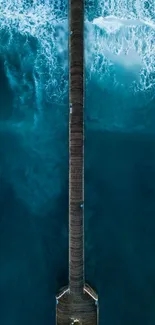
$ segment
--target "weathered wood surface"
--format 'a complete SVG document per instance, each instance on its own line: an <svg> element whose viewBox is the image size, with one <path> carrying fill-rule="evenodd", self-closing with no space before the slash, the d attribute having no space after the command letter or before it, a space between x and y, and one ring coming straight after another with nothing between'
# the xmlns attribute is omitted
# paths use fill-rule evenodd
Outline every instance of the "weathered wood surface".
<svg viewBox="0 0 155 325"><path fill-rule="evenodd" d="M84 107L83 70L83 43L84 7L83 0L70 0L70 43L69 53L70 57L70 85L69 93L71 106L69 124L69 280L70 292L75 293L82 292L84 284L84 207L80 207L84 200L84 154L83 150L84 146L84 124L83 111Z"/></svg>
<svg viewBox="0 0 155 325"><path fill-rule="evenodd" d="M96 325L98 318L98 298L92 289L85 284L84 271L84 196L84 85L84 67L83 69L84 61L83 33L84 21L84 0L70 0L69 9L70 15L69 58L70 63L69 80L69 99L70 103L69 124L69 283L68 287L63 288L56 298L57 303L56 308L56 321L57 325L64 325L71 324L73 319L78 319L81 325Z"/></svg>
<svg viewBox="0 0 155 325"><path fill-rule="evenodd" d="M98 323L98 311L99 313L98 304L98 298L94 291L86 285L85 284L85 289L81 295L75 295L70 293L67 287L63 289L59 296L57 297L57 301L58 303L56 307L56 324L61 325L67 325L72 324L72 321L76 319L79 321L80 325L97 325Z"/></svg>

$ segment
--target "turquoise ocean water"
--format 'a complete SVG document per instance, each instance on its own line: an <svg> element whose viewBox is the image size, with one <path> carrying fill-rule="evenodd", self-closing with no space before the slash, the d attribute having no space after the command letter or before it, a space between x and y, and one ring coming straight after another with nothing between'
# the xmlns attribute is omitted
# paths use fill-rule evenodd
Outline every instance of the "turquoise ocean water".
<svg viewBox="0 0 155 325"><path fill-rule="evenodd" d="M100 324L113 325L143 324L154 325L155 319L155 181L155 5L153 0L147 1L138 0L132 1L119 0L95 1L87 0L85 5L85 201L86 279L98 291L100 307ZM32 1L12 0L0 0L0 229L0 325L7 325L47 325L55 323L55 295L60 287L68 282L67 260L68 256L68 19L68 5L66 0L36 0Z"/></svg>

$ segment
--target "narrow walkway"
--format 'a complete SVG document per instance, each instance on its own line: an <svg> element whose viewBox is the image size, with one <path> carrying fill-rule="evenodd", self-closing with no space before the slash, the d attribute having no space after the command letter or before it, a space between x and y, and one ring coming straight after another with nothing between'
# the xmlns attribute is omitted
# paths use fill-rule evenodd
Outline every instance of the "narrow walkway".
<svg viewBox="0 0 155 325"><path fill-rule="evenodd" d="M70 103L69 116L69 282L68 286L62 289L56 298L56 324L59 325L63 324L64 325L74 324L74 321L79 324L90 325L96 325L98 321L98 297L91 287L85 284L84 263L84 80L83 76L84 72L83 63L84 49L83 45L84 15L84 0L70 0L69 8L70 14L70 37L69 60L70 64L69 81L69 99Z"/></svg>

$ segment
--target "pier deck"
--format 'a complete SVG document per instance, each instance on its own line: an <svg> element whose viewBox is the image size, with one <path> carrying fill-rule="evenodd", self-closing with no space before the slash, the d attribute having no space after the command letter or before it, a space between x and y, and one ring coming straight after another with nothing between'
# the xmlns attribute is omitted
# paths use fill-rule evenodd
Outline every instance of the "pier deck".
<svg viewBox="0 0 155 325"><path fill-rule="evenodd" d="M79 324L82 325L97 325L98 321L98 299L97 295L93 292L93 290L86 285L85 284L84 292L83 294L79 296L70 294L69 291L68 287L65 287L62 291L57 297L56 316L57 317L56 322L57 325L67 325L71 324L75 321L73 320L78 320Z"/></svg>
<svg viewBox="0 0 155 325"><path fill-rule="evenodd" d="M69 282L68 286L62 289L56 297L56 325L62 325L76 324L83 325L97 325L98 321L98 298L92 288L85 284L84 259L84 74L83 63L84 49L83 45L84 13L84 0L70 0L69 7L70 16L69 17L70 24L69 43L69 100L70 104L69 115Z"/></svg>

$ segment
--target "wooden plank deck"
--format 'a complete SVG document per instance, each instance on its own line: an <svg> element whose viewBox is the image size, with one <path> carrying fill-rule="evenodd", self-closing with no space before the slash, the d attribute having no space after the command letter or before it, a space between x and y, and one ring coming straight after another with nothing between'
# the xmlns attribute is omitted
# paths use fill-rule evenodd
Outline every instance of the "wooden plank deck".
<svg viewBox="0 0 155 325"><path fill-rule="evenodd" d="M84 7L83 0L70 0L70 31L72 31L70 38L70 47L69 52L70 60L70 83L69 92L71 108L69 123L69 281L70 291L73 293L83 292L84 280L84 207L80 207L84 200L84 154L83 150L84 146L84 120L83 116L84 104L83 75L83 23Z"/></svg>
<svg viewBox="0 0 155 325"><path fill-rule="evenodd" d="M88 293L89 291L89 287L86 287L87 291L84 290L84 293L78 296L76 295L72 295L69 291L69 289L67 292L68 287L67 287L63 289L63 291L57 296L56 315L56 324L61 325L63 324L66 325L72 324L73 320L78 320L80 324L85 325L97 325L98 323L98 312L99 314L98 305L98 298L96 294L94 292L94 298ZM91 288L91 293L92 295L93 291Z"/></svg>
<svg viewBox="0 0 155 325"><path fill-rule="evenodd" d="M84 75L84 71L83 67L84 59L83 33L84 23L84 0L70 0L69 9L70 14L69 17L70 22L69 61L70 66L69 73L69 100L70 104L69 125L69 282L68 286L62 289L56 298L56 325L65 325L72 324L74 320L78 320L78 324L89 325L97 325L98 319L98 298L94 291L89 286L85 284L84 267Z"/></svg>

